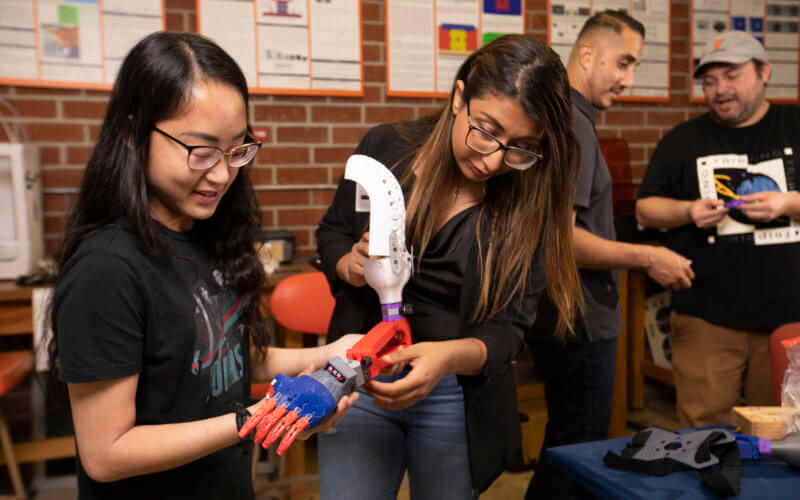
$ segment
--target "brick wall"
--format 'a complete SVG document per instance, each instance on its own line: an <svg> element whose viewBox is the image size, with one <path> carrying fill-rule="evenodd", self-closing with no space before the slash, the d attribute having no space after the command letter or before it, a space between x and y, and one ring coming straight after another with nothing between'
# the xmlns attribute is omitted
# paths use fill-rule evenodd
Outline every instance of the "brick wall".
<svg viewBox="0 0 800 500"><path fill-rule="evenodd" d="M250 110L253 125L267 129L267 137L253 174L266 228L289 228L295 235L299 255L307 255L315 252L314 228L332 198L337 180L342 174L345 161L364 132L370 127L382 122L420 117L442 105L444 100L428 99L389 98L385 94L384 0L362 0L365 95L361 98L273 96L255 95L251 97ZM57 249L64 226L64 217L74 195L106 108L109 92L0 86L0 94L17 108L38 151L43 171L46 244L49 255ZM676 124L702 112L703 106L689 104L689 0L672 0L672 102L658 104L622 103L601 114L597 128L601 137L621 137L629 142L634 181L641 177L658 139ZM166 0L167 28L171 30L195 30L195 0ZM542 40L547 40L547 0L527 0L527 30ZM0 128L0 141L5 140L5 133Z"/></svg>

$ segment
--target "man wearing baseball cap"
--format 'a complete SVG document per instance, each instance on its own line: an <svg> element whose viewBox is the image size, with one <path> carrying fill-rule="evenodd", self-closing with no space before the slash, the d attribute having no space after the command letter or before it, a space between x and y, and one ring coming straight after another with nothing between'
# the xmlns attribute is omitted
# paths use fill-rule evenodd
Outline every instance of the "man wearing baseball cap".
<svg viewBox="0 0 800 500"><path fill-rule="evenodd" d="M743 399L749 405L775 404L770 381L769 334L781 324L800 321L800 222L800 197L797 193L800 170L800 107L768 103L765 94L772 70L763 46L755 37L743 32L726 32L708 42L693 74L701 81L709 112L677 126L659 141L638 192L636 212L638 222L645 227L668 229L666 246L690 259L696 275L690 288L673 292L671 317L673 369L677 394L677 410L683 426L696 427L730 422L730 410Z"/></svg>

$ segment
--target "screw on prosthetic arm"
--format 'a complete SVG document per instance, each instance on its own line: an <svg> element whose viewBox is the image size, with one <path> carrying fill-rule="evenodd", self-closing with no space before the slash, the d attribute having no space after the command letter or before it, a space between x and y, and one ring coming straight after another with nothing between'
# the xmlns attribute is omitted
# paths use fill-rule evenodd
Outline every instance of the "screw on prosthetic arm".
<svg viewBox="0 0 800 500"><path fill-rule="evenodd" d="M338 400L353 392L367 380L377 375L386 366L381 357L411 343L410 324L400 313L409 309L402 305L402 291L411 274L412 258L405 245L405 206L402 191L396 179L384 165L367 156L353 154L346 164L345 178L356 182L356 211L370 211L370 232L369 255L380 258L364 261L366 282L379 294L383 320L373 328L347 352L348 360L333 357L321 370L294 378L280 375L275 378L262 406L242 426L239 434L243 439L256 429L255 440L265 448L270 446L285 432L276 452L283 454L300 432L308 428L314 428L335 412Z"/></svg>

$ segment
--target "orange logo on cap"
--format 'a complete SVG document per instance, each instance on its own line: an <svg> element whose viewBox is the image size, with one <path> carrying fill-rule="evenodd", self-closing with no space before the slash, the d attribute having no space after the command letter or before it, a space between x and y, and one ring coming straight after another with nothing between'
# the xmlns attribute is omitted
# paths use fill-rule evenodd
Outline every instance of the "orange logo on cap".
<svg viewBox="0 0 800 500"><path fill-rule="evenodd" d="M720 49L720 46L724 39L723 37L718 37L720 38L716 38L715 43L714 50L717 51Z"/></svg>

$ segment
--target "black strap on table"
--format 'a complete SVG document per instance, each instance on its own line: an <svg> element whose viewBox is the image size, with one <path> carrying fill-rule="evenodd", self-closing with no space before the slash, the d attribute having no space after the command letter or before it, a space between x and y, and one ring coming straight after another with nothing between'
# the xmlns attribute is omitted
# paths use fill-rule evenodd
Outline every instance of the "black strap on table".
<svg viewBox="0 0 800 500"><path fill-rule="evenodd" d="M718 458L721 464L721 471L717 472L713 466L699 469L701 484L717 497L723 498L737 495L740 488L740 482L742 471L742 464L741 457L737 443L733 442L715 446L714 442L726 435L721 432L712 432L699 446L695 456L697 462L706 462L712 454ZM603 460L605 465L615 469L642 473L651 475L662 476L686 466L667 457L659 459L646 461L632 458L644 446L650 436L650 431L642 431L633 436L631 442L618 454L608 450Z"/></svg>

